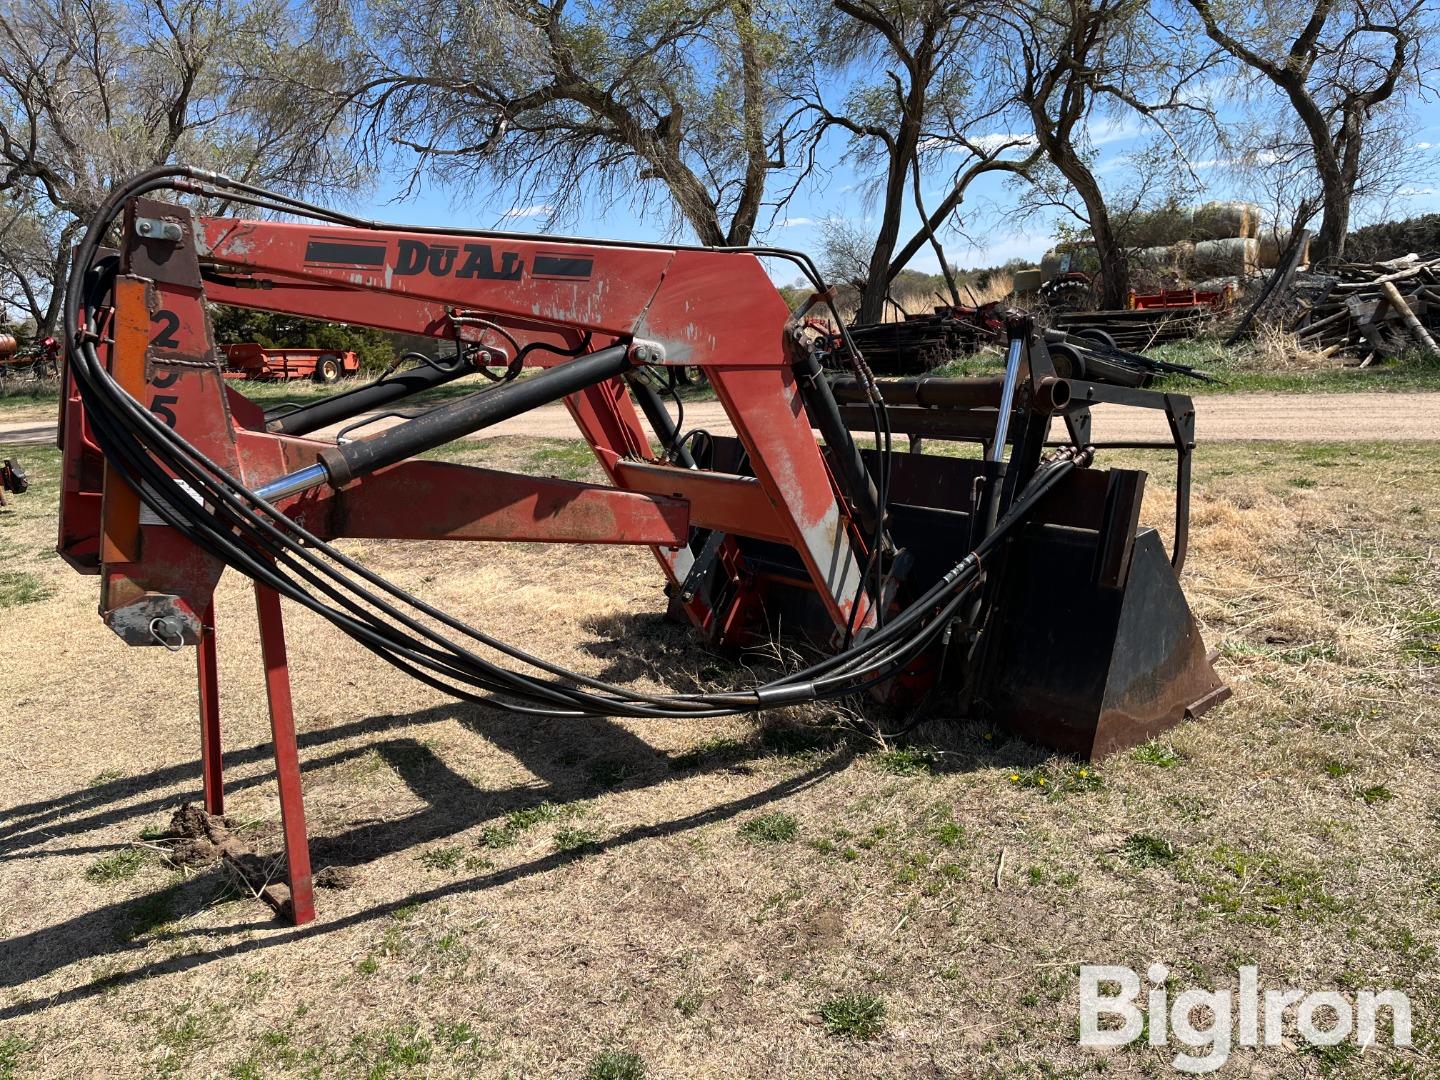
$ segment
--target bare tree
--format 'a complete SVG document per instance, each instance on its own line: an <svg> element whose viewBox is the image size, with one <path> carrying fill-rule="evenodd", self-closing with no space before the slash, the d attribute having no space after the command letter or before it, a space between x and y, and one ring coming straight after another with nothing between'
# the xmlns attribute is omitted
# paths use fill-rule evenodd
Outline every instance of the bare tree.
<svg viewBox="0 0 1440 1080"><path fill-rule="evenodd" d="M1163 7L1140 0L1009 0L991 17L991 50L998 74L1006 79L1046 160L1082 205L1066 204L1083 220L1101 265L1102 306L1123 307L1130 281L1124 239L1124 220L1144 199L1136 196L1124 212L1116 215L1097 174L1094 136L1096 127L1134 122L1136 137L1150 132L1169 146L1174 161L1186 161L1183 145L1214 124L1213 109L1193 91L1193 85L1217 63L1210 51L1197 52L1163 18ZM1058 201L1052 185L1042 185L1042 198Z"/></svg>
<svg viewBox="0 0 1440 1080"><path fill-rule="evenodd" d="M750 241L763 203L767 174L783 164L783 149L773 140L769 71L784 45L751 0L620 0L615 4L588 0L373 0L336 7L317 27L350 78L338 91L322 86L302 87L320 107L353 117L362 146L376 164L400 159L410 168L411 185L427 179L470 190L498 183L510 198L535 204L534 215L552 219L574 211L587 196L629 203L642 210L659 203L673 209L705 244L736 245Z"/></svg>
<svg viewBox="0 0 1440 1080"><path fill-rule="evenodd" d="M864 273L849 277L862 292L857 320L869 323L880 319L889 285L922 247L930 243L948 272L937 233L955 213L971 183L985 173L1023 171L1034 160L1024 139L975 140L967 132L988 123L1005 108L977 95L968 70L975 43L976 7L947 0L833 0L814 13L827 49L810 70L807 82L791 95L796 107L790 118L803 126L797 140L807 147L808 160L800 179L814 169L817 153L832 130L846 133L855 165L871 171L880 207L878 226L866 248ZM931 211L921 196L922 173L939 169L945 173L944 196ZM832 104L826 91L837 71L875 72L851 83L842 105ZM900 228L909 205L920 215L920 226L902 244ZM855 236L847 234L843 248L855 259Z"/></svg>
<svg viewBox="0 0 1440 1080"><path fill-rule="evenodd" d="M326 130L315 126L313 117L253 78L248 66L255 58L282 53L286 47L278 30L289 12L285 0L0 0L0 299L28 313L40 333L54 332L72 244L82 225L119 179L149 167L181 159L257 182L297 189L324 182L354 184L354 171L333 170Z"/></svg>
<svg viewBox="0 0 1440 1080"><path fill-rule="evenodd" d="M1427 51L1440 29L1435 24L1434 7L1423 0L1322 0L1305 6L1270 1L1253 6L1218 9L1208 0L1189 0L1210 39L1285 96L1303 130L1318 180L1321 221L1311 253L1316 259L1343 255L1353 203L1367 165L1367 149L1386 116L1386 104L1421 87L1432 62Z"/></svg>

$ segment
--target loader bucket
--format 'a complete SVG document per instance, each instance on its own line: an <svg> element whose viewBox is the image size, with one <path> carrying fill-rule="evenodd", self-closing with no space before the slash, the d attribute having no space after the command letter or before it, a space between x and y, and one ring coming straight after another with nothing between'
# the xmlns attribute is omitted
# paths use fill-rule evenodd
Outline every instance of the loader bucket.
<svg viewBox="0 0 1440 1080"><path fill-rule="evenodd" d="M1095 542L1079 531L1040 528L1017 538L997 584L982 665L973 700L973 710L1039 743L1092 760L1144 742L1163 731L1224 701L1230 694L1212 668L1193 617L1156 531L1145 527L1136 534L1127 574L1114 585L1095 580Z"/></svg>

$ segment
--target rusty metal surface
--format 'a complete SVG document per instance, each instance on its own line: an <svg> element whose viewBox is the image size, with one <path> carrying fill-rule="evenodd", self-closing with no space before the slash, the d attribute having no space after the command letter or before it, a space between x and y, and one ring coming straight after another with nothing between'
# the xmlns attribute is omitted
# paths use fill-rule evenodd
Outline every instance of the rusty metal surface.
<svg viewBox="0 0 1440 1080"><path fill-rule="evenodd" d="M685 500L551 478L532 477L435 461L415 460L395 465L359 479L337 495L332 529L335 536L429 540L475 540L680 546L689 535L689 506Z"/></svg>
<svg viewBox="0 0 1440 1080"><path fill-rule="evenodd" d="M1078 537L1032 534L1019 541L1009 559L1013 570L997 594L985 671L977 698L987 715L1041 744L1094 760L1141 743L1223 699L1224 687L1208 660L1198 629L1155 530L1143 529L1136 540L1129 573L1122 589L1111 589L1091 580L1094 547ZM1042 581L1028 570L1042 564L1047 570Z"/></svg>

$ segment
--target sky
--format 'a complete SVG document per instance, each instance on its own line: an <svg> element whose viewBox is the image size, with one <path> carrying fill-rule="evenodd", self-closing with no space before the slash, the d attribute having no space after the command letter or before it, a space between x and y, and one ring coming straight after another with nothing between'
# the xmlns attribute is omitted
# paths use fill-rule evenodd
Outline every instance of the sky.
<svg viewBox="0 0 1440 1080"><path fill-rule="evenodd" d="M502 191L487 200L471 195L462 197L426 181L410 198L401 198L405 177L402 167L385 176L362 212L367 216L396 222L455 225L473 222L477 227L661 242L694 242L688 230L676 232L669 214L653 210L646 216L626 205L585 204L574 218L549 224L550 207L543 203L510 201ZM959 227L952 225L940 234L948 261L961 267L994 266L1016 257L1036 261L1053 242L1055 213L1018 222L1002 220L1019 202L1019 191L1002 175L989 174L972 184L960 213ZM788 206L773 216L762 214L757 240L820 255L822 221L831 217L864 225L875 222L880 200L870 183L847 162L847 144L838 137L824 148L825 176L799 190ZM1440 100L1418 103L1405 136L1406 152L1415 156L1422 179L1406 183L1383 217L1400 218L1440 211ZM1123 184L1133 156L1146 145L1148 132L1139 117L1097 120L1088 133L1097 155L1097 173L1106 189ZM1245 198L1222 160L1200 159L1190 165L1206 188L1199 200ZM913 259L911 268L928 273L939 272L939 261L928 244ZM922 190L928 206L934 206L947 192L939 169ZM908 207L900 235L906 239L918 227L918 215ZM1351 227L1368 224L1366 208L1358 208ZM986 130L971 136L1002 138L1006 132ZM776 275L787 281L795 275L788 267ZM772 192L782 186L772 178Z"/></svg>

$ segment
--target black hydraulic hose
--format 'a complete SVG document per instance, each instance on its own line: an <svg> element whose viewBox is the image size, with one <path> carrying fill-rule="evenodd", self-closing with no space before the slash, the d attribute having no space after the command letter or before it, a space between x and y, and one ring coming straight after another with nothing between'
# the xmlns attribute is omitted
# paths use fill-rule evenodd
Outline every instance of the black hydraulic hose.
<svg viewBox="0 0 1440 1080"><path fill-rule="evenodd" d="M85 331L72 336L71 352L76 378L101 446L125 478L156 497L145 499L165 521L212 555L328 619L371 651L432 686L468 700L486 701L442 680L453 679L506 695L506 706L537 715L715 716L856 691L855 679L876 673L889 678L891 662L921 649L944 626L933 622L903 641L897 637L927 612L919 602L893 623L827 661L747 691L710 695L647 696L560 668L495 639L435 609L360 566L257 497L153 417L111 378L95 354L94 301L86 303ZM166 184L168 177L196 175L194 170L157 170L120 189L97 215L82 244L66 299L67 325L78 328L84 280L94 285L99 276L89 269L101 233L124 200ZM600 696L517 673L484 660L408 616L348 578L329 559L420 612L504 654L566 680L603 691ZM931 590L937 597L950 590L962 596L978 575L979 556L965 560ZM282 565L346 609L342 612L322 603L280 571ZM205 496L210 507L201 507L185 494L167 469ZM392 617L434 644L430 646L379 618ZM534 707L510 702L510 695L557 707ZM818 684L807 678L834 672ZM994 538L1007 531L1011 514ZM379 614L363 610L362 603L374 606Z"/></svg>

